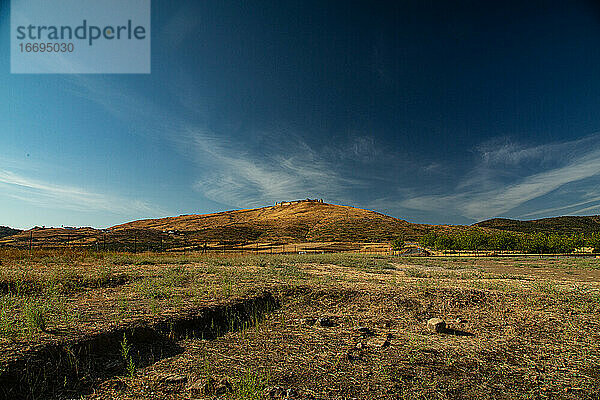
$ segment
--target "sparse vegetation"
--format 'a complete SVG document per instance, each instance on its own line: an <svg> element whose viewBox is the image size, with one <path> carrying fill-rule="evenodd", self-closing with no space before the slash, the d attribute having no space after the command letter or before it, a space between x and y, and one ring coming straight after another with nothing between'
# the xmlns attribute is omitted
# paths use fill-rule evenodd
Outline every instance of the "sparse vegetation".
<svg viewBox="0 0 600 400"><path fill-rule="evenodd" d="M23 307L23 316L25 323L25 325L30 332L34 333L40 331L42 332L46 330L48 322L49 314L49 305L48 303L38 299L33 299L26 301Z"/></svg>
<svg viewBox="0 0 600 400"><path fill-rule="evenodd" d="M269 383L269 379L268 375L257 373L253 371L247 371L233 384L233 391L229 397L229 398L238 400L259 400L263 398L264 392Z"/></svg>
<svg viewBox="0 0 600 400"><path fill-rule="evenodd" d="M143 399L150 390L159 398L187 398L190 385L212 378L232 383L221 397L232 399L258 399L268 393L297 393L299 398L416 399L500 398L571 398L564 393L576 393L579 399L592 399L599 395L595 378L600 360L595 316L600 312L600 260L567 258L515 258L403 257L344 254L267 255L240 257L218 257L199 254L68 254L33 254L28 258L15 254L2 260L0 280L7 282L0 298L0 371L10 371L10 361L25 347L49 345L62 337L74 349L72 341L123 328L128 335L115 338L113 361L101 361L97 368L89 361L106 357L101 352L89 358L80 350L71 350L75 368L100 369L104 383L72 377L51 386L57 391L93 385L94 389L80 392L88 399ZM274 293L282 308L232 308L226 305L236 299L252 298L265 290ZM474 335L432 334L425 325L430 317L443 317L453 330ZM206 325L204 332L190 332L185 319L219 305L226 307L203 323L188 323L195 328ZM160 331L134 331L127 327L147 327L163 324ZM37 383L32 393L50 384L51 374L47 374L45 383ZM373 336L360 335L356 327L369 327ZM115 383L114 375L125 375L127 384ZM187 383L164 383L163 377ZM300 321L315 317L313 325ZM330 318L323 326L318 320L322 317Z"/></svg>
<svg viewBox="0 0 600 400"><path fill-rule="evenodd" d="M128 342L126 335L124 333L123 338L120 344L120 348L121 356L123 360L125 370L127 371L127 375L131 378L133 378L136 369L135 364L133 358L131 354L131 346Z"/></svg>

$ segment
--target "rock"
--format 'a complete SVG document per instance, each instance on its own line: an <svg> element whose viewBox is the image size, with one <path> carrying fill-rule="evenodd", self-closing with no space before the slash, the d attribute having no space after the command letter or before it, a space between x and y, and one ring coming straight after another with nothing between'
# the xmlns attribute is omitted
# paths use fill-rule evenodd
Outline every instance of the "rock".
<svg viewBox="0 0 600 400"><path fill-rule="evenodd" d="M302 318L300 319L300 323L304 325L308 325L311 326L315 324L317 320L316 318L309 317L307 318Z"/></svg>
<svg viewBox="0 0 600 400"><path fill-rule="evenodd" d="M375 334L370 328L366 327L359 327L358 329L357 327L357 332L365 336L374 336Z"/></svg>
<svg viewBox="0 0 600 400"><path fill-rule="evenodd" d="M440 333L444 332L446 329L446 324L444 320L439 318L432 318L427 321L427 328L435 332Z"/></svg>
<svg viewBox="0 0 600 400"><path fill-rule="evenodd" d="M334 321L331 318L327 317L320 317L318 320L319 325L323 327L331 327L335 325Z"/></svg>
<svg viewBox="0 0 600 400"><path fill-rule="evenodd" d="M359 350L364 348L365 346L366 345L361 342L360 342L356 344L355 347L356 349L360 349Z"/></svg>
<svg viewBox="0 0 600 400"><path fill-rule="evenodd" d="M455 322L459 324L465 323L469 322L467 320L459 316L455 320Z"/></svg>
<svg viewBox="0 0 600 400"><path fill-rule="evenodd" d="M187 376L183 375L172 374L168 374L159 377L159 381L164 383L167 384L182 384L187 382Z"/></svg>
<svg viewBox="0 0 600 400"><path fill-rule="evenodd" d="M265 398L274 400L276 399L291 400L300 399L298 392L292 388L286 389L282 387L276 386L265 389L263 393Z"/></svg>

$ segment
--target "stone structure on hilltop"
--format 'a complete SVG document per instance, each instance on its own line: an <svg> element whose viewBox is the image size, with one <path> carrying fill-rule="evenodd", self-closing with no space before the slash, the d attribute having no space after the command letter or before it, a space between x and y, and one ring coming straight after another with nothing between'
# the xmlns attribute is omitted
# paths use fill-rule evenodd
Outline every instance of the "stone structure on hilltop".
<svg viewBox="0 0 600 400"><path fill-rule="evenodd" d="M278 206L285 206L290 205L307 202L316 203L324 203L323 199L311 199L307 198L307 199L300 200L288 201L276 202L275 205Z"/></svg>

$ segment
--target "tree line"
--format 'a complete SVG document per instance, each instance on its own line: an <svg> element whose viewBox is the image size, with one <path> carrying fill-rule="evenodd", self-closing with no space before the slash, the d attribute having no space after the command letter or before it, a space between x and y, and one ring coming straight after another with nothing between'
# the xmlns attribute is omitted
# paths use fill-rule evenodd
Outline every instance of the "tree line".
<svg viewBox="0 0 600 400"><path fill-rule="evenodd" d="M438 250L485 251L516 251L524 253L542 254L565 253L570 253L579 248L586 247L592 247L594 252L600 252L600 232L588 234L557 234L535 233L531 234L510 232L485 232L478 230L470 230L458 233L430 232L420 238L420 244L425 247Z"/></svg>

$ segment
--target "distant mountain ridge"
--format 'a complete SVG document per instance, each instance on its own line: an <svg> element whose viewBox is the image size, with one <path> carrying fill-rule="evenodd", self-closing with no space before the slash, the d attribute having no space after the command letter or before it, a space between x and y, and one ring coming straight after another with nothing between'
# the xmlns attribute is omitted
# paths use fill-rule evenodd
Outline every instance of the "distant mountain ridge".
<svg viewBox="0 0 600 400"><path fill-rule="evenodd" d="M524 233L534 233L536 232L549 233L572 234L579 233L587 234L595 232L600 232L600 215L592 216L562 216L523 221L519 220L502 218L496 218L483 221L473 224L473 226Z"/></svg>

